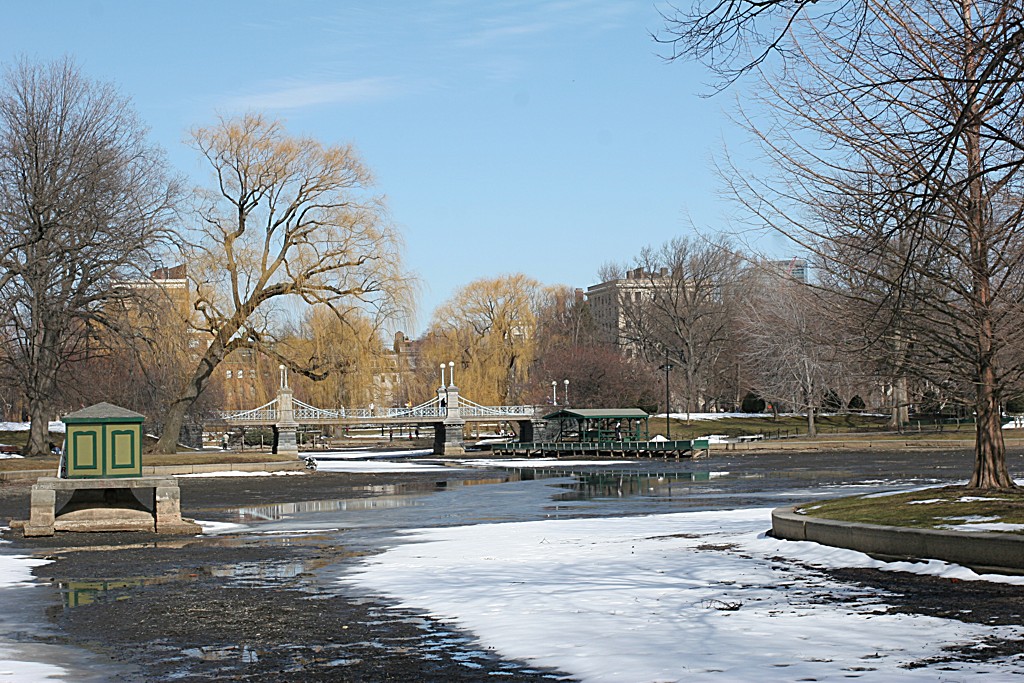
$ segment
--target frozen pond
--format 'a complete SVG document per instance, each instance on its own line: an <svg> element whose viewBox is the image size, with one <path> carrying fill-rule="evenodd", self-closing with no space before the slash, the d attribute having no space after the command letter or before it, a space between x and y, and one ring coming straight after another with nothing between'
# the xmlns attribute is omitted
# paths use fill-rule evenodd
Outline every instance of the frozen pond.
<svg viewBox="0 0 1024 683"><path fill-rule="evenodd" d="M908 567L885 566L860 554L765 538L772 507L826 497L954 483L967 475L972 462L964 453L884 453L722 454L702 460L578 463L463 461L456 470L426 456L402 466L391 457L376 471L414 469L423 474L393 485L384 472L374 484L336 496L302 497L301 477L289 477L289 501L219 509L201 543L299 547L305 544L337 545L360 557L333 564L311 566L290 551L282 558L208 569L234 586L257 590L303 581L316 593L363 597L441 621L484 652L588 681L759 680L960 680L986 673L992 681L1024 672L1014 657L973 657L994 640L1015 640L1018 628L891 611L889 593L838 579L830 570L849 567L913 570L960 581L979 579L965 569L933 563ZM61 670L19 668L18 660L61 664L63 658L8 641L0 644L0 660L8 659L0 680L29 680ZM7 613L5 627L28 621L30 596L47 594L45 587L10 587L25 610ZM370 452L355 468L373 471L375 460ZM1011 472L1024 474L1024 459L1010 458ZM183 487L203 487L202 479L189 479Z"/></svg>

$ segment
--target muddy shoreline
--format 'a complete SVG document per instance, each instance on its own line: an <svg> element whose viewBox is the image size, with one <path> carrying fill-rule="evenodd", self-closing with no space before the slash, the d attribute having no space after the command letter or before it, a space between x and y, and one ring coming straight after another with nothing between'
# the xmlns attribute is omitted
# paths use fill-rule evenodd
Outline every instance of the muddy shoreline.
<svg viewBox="0 0 1024 683"><path fill-rule="evenodd" d="M60 642L90 650L120 665L111 680L128 681L174 680L345 681L475 681L496 676L503 681L566 680L561 674L502 659L475 646L472 639L420 615L346 592L333 580L339 569L372 550L345 547L342 533L312 534L297 537L215 536L176 538L143 533L62 534L51 538L21 539L15 531L5 534L18 550L52 558L52 562L35 570L36 575L59 589L62 602L48 607L47 616L62 635ZM317 474L303 476L181 479L183 515L210 521L235 521L238 507L321 499L372 497L384 486L428 491L437 486L437 474ZM10 484L0 487L0 520L24 516L28 503L28 486ZM467 476L453 471L445 480ZM330 566L329 576L318 571Z"/></svg>

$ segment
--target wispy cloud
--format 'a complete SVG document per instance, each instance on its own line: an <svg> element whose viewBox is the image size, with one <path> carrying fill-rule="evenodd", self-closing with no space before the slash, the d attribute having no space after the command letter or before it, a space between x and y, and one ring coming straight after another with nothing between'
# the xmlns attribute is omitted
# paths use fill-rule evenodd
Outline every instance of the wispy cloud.
<svg viewBox="0 0 1024 683"><path fill-rule="evenodd" d="M543 33L552 29L554 25L544 22L536 22L532 23L514 23L498 26L494 26L481 29L462 39L459 43L464 46L472 46L489 44L507 38L514 38Z"/></svg>
<svg viewBox="0 0 1024 683"><path fill-rule="evenodd" d="M478 27L457 42L463 46L491 45L509 39L515 39L555 32L569 26L577 31L594 29L601 30L612 28L629 13L631 7L616 0L561 0L534 4L513 3L504 7L505 11L485 16Z"/></svg>
<svg viewBox="0 0 1024 683"><path fill-rule="evenodd" d="M393 78L363 78L343 81L300 82L276 87L272 89L229 97L224 103L225 107L232 110L251 109L292 110L328 104L356 104L390 98L401 94L404 90L400 82Z"/></svg>

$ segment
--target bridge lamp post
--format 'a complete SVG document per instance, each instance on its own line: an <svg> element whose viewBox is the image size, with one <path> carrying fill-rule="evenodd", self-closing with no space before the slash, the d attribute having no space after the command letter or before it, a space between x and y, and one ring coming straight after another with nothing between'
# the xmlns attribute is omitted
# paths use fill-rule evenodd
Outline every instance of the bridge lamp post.
<svg viewBox="0 0 1024 683"><path fill-rule="evenodd" d="M439 367L440 367L441 379L441 389L445 388L445 367L446 367L444 363L441 363Z"/></svg>
<svg viewBox="0 0 1024 683"><path fill-rule="evenodd" d="M557 383L556 379L551 381L552 393L552 405L557 407Z"/></svg>
<svg viewBox="0 0 1024 683"><path fill-rule="evenodd" d="M568 393L569 387L569 380L565 378L564 383L564 394L565 404L567 408L569 405L569 397Z"/></svg>
<svg viewBox="0 0 1024 683"><path fill-rule="evenodd" d="M451 386L455 386L454 377L454 361L449 361L448 365L449 367L449 381Z"/></svg>

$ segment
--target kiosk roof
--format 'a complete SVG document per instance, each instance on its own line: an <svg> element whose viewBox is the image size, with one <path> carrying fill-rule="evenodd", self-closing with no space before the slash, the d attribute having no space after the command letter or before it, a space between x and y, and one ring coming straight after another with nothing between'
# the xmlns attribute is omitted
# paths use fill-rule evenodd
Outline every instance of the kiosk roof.
<svg viewBox="0 0 1024 683"><path fill-rule="evenodd" d="M572 418L573 419L645 419L650 415L641 409L633 408L584 409L573 409L565 408L544 416L543 419L548 420Z"/></svg>

